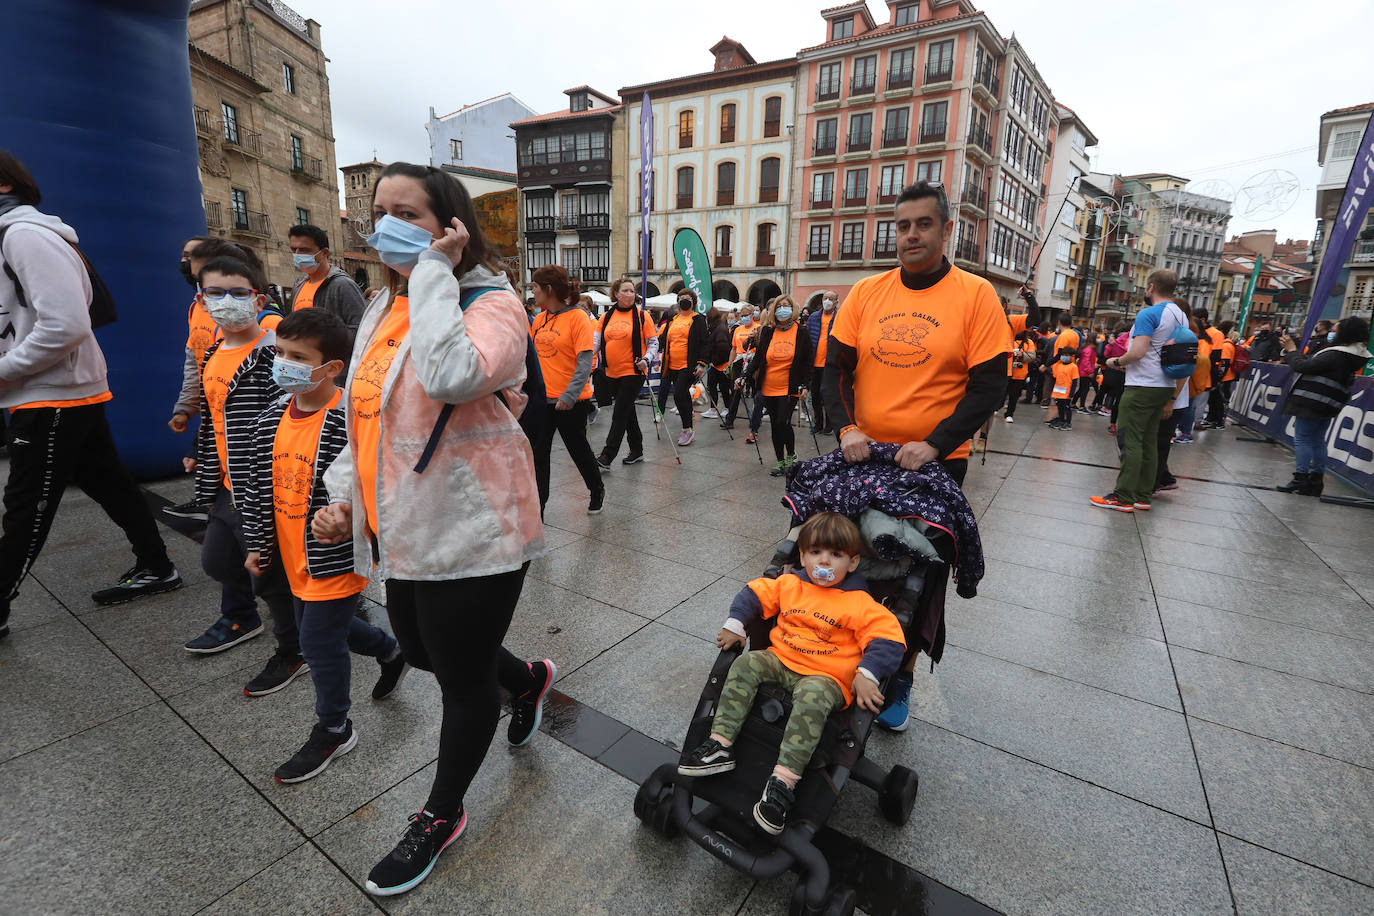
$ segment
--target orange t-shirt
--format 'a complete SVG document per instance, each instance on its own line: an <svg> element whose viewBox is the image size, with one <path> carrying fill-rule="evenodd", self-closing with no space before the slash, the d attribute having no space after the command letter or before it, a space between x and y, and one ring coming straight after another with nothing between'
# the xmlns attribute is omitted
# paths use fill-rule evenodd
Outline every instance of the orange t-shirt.
<svg viewBox="0 0 1374 916"><path fill-rule="evenodd" d="M638 374L633 364L633 321L635 309L613 309L605 319L602 332L606 357L606 375L610 378L622 378ZM646 353L654 335L654 324L646 312L640 311L641 324L640 329L641 342L640 347L641 359Z"/></svg>
<svg viewBox="0 0 1374 916"><path fill-rule="evenodd" d="M1013 348L1013 343L1015 339L1016 335L1026 330L1028 317L1025 313L1016 315L1007 315L1008 331L1008 345L1009 349Z"/></svg>
<svg viewBox="0 0 1374 916"><path fill-rule="evenodd" d="M1210 375L1210 357L1214 347L1209 335L1205 333L1199 336L1198 345L1198 367L1192 377L1190 385L1201 384L1204 391L1211 388ZM1202 368L1205 361L1207 368L1207 373L1202 373Z"/></svg>
<svg viewBox="0 0 1374 916"><path fill-rule="evenodd" d="M773 579L759 577L746 585L758 599L764 620L777 616L779 621L770 634L770 649L789 670L807 676L826 676L834 680L844 694L846 705L853 700L852 684L866 647L873 639L884 639L905 646L902 630L896 617L864 591L814 585L793 574L785 574Z"/></svg>
<svg viewBox="0 0 1374 916"><path fill-rule="evenodd" d="M858 351L854 385L857 427L877 442L902 443L924 440L955 408L967 389L969 370L1009 351L1006 316L990 283L953 266L947 275L928 290L909 290L902 284L900 268L863 279L850 292L831 331L834 339ZM969 443L963 443L947 456L958 459L969 455Z"/></svg>
<svg viewBox="0 0 1374 916"><path fill-rule="evenodd" d="M1236 344L1228 339L1225 339L1221 345L1221 359L1228 361L1227 368L1223 376L1223 381L1232 381L1236 378L1234 366L1236 349Z"/></svg>
<svg viewBox="0 0 1374 916"><path fill-rule="evenodd" d="M822 311L820 323L820 330L819 339L812 342L815 349L815 357L813 361L813 368L824 368L830 329L834 320L834 312L826 313Z"/></svg>
<svg viewBox="0 0 1374 916"><path fill-rule="evenodd" d="M283 416L276 432L272 452L272 499L277 546L276 556L282 564L293 595L301 601L327 601L348 597L362 591L369 581L355 572L318 580L309 575L306 554L306 533L319 439L327 409L334 408L340 401L343 392L337 392L327 407L301 417L293 415L296 409L294 398Z"/></svg>
<svg viewBox="0 0 1374 916"><path fill-rule="evenodd" d="M253 342L236 347L227 347L222 343L205 364L202 376L202 386L206 402L209 408L214 428L215 443L226 489L230 489L224 421L224 410L230 385L239 368L263 336L263 331Z"/></svg>
<svg viewBox="0 0 1374 916"><path fill-rule="evenodd" d="M203 364L205 354L218 337L219 327L198 302L194 300L188 313L188 335L186 346L194 354L197 368Z"/></svg>
<svg viewBox="0 0 1374 916"><path fill-rule="evenodd" d="M787 396L791 393L790 384L790 375L797 344L798 324L794 321L791 326L784 331L774 327L766 355L766 363L761 391L761 395L765 397Z"/></svg>
<svg viewBox="0 0 1374 916"><path fill-rule="evenodd" d="M684 315L679 313L669 321L667 333L668 351L666 367L669 371L687 368L688 348L689 336L695 316L694 312Z"/></svg>
<svg viewBox="0 0 1374 916"><path fill-rule="evenodd" d="M545 312L536 317L529 329L538 355L548 398L556 399L565 391L572 379L579 354L593 349L593 326L590 317L579 307L570 307L556 314ZM590 379L578 396L579 400L590 398L593 394Z"/></svg>
<svg viewBox="0 0 1374 916"><path fill-rule="evenodd" d="M1009 378L1013 380L1024 380L1028 378L1029 370L1028 364L1024 357L1025 354L1034 355L1037 349L1033 342L1026 340L1012 342L1013 356L1018 349L1023 353L1023 361L1019 367L1015 366L1013 361L1009 360L1008 367Z"/></svg>
<svg viewBox="0 0 1374 916"><path fill-rule="evenodd" d="M270 330L275 331L282 321L284 317L274 312L271 312L259 318L259 326L265 330Z"/></svg>
<svg viewBox="0 0 1374 916"><path fill-rule="evenodd" d="M359 490L362 495L368 528L375 533L377 517L376 490L378 468L377 455L380 438L381 395L385 380L401 344L409 333L408 297L398 295L375 333L349 385L353 440L357 442L355 468Z"/></svg>
<svg viewBox="0 0 1374 916"><path fill-rule="evenodd" d="M1053 350L1053 354L1056 358L1062 349L1069 348L1077 351L1079 344L1079 338L1076 332L1071 328L1067 328L1059 333L1056 339Z"/></svg>
<svg viewBox="0 0 1374 916"><path fill-rule="evenodd" d="M1074 383L1079 377L1079 371L1075 362L1065 363L1057 359L1052 368L1053 375L1055 382L1052 392L1052 398L1056 400L1067 400L1072 394Z"/></svg>
<svg viewBox="0 0 1374 916"><path fill-rule="evenodd" d="M1214 350L1221 347L1226 341L1226 338L1218 328L1214 327L1208 327L1204 333Z"/></svg>
<svg viewBox="0 0 1374 916"><path fill-rule="evenodd" d="M54 400L26 403L10 408L11 413L18 410L26 409L75 407L110 402L113 398L112 392L108 390L100 394L78 399Z"/></svg>
<svg viewBox="0 0 1374 916"><path fill-rule="evenodd" d="M324 280L318 281L307 280L297 293L292 302L292 311L313 307L313 300L314 296L322 284Z"/></svg>
<svg viewBox="0 0 1374 916"><path fill-rule="evenodd" d="M732 349L737 358L746 352L745 345L749 337L756 328L752 323L747 326L741 325L736 327L732 336Z"/></svg>

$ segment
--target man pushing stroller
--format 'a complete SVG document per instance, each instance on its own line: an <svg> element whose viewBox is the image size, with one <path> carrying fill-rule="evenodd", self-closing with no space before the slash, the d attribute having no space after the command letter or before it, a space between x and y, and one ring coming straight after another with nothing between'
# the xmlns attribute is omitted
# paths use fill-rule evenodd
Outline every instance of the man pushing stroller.
<svg viewBox="0 0 1374 916"><path fill-rule="evenodd" d="M856 575L863 539L856 525L840 513L822 512L805 521L796 537L802 569L752 581L735 597L716 642L722 649L744 644L745 626L758 619L779 618L770 635L770 649L745 653L733 662L724 685L709 737L677 767L681 775L702 776L731 771L737 766L733 747L761 684L776 683L791 694L792 704L775 766L753 811L756 822L772 836L782 833L801 776L821 739L826 720L835 711L856 702L860 708L878 713L884 700L878 685L899 667L906 643L896 617L867 594L863 576Z"/></svg>

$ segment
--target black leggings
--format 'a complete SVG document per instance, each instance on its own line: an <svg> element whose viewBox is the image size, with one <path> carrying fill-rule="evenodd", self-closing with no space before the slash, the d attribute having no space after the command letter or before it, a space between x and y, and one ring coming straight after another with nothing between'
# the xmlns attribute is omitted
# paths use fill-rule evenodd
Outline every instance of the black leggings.
<svg viewBox="0 0 1374 916"><path fill-rule="evenodd" d="M627 437L631 453L643 454L643 439L636 412L636 400L643 386L645 377L641 375L631 375L617 378L607 378L606 383L613 396L613 406L611 424L601 453L610 461L617 456L623 439Z"/></svg>
<svg viewBox="0 0 1374 916"><path fill-rule="evenodd" d="M500 715L500 687L519 697L535 688L535 680L528 665L501 646L513 616L529 563L517 570L490 576L442 581L386 580L388 618L406 661L413 667L433 672L441 688L443 707L436 775L425 807L440 818L455 818L463 805L464 797L490 746Z"/></svg>
<svg viewBox="0 0 1374 916"><path fill-rule="evenodd" d="M1005 415L1013 418L1019 396L1026 385L1026 379L1015 379L1009 378L1005 407Z"/></svg>
<svg viewBox="0 0 1374 916"><path fill-rule="evenodd" d="M1074 390L1073 401L1077 403L1078 407L1085 410L1087 409L1087 397L1090 392L1096 389L1096 382L1094 377L1090 376L1080 377Z"/></svg>
<svg viewBox="0 0 1374 916"><path fill-rule="evenodd" d="M787 455L795 456L794 430L791 425L791 417L798 399L790 396L771 396L762 399L770 420L771 436L776 458L780 461Z"/></svg>
<svg viewBox="0 0 1374 916"><path fill-rule="evenodd" d="M561 436L570 456L580 473L590 493L595 493L603 489L599 467L587 437L587 421L592 399L579 400L570 410L562 411L555 409L555 401L545 404L546 415L540 439L532 444L536 478L542 511L549 497L550 485L550 455L555 432Z"/></svg>
<svg viewBox="0 0 1374 916"><path fill-rule="evenodd" d="M666 370L661 377L658 398L659 412L663 414L670 391L678 409L683 429L692 429L694 419L693 404L690 392L691 385L695 380L693 370L691 369Z"/></svg>
<svg viewBox="0 0 1374 916"><path fill-rule="evenodd" d="M731 400L732 392L728 369L718 369L712 367L707 370L707 377L706 390L710 406L721 411L728 410Z"/></svg>

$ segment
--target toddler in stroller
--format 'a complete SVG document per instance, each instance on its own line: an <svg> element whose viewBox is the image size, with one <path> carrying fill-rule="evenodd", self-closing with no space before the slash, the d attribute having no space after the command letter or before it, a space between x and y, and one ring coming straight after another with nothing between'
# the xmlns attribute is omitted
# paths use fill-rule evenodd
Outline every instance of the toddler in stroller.
<svg viewBox="0 0 1374 916"><path fill-rule="evenodd" d="M788 912L808 916L849 916L856 904L855 890L832 882L830 866L816 841L849 778L877 791L879 812L891 823L905 825L913 810L919 784L916 772L904 766L882 768L863 755L882 696L891 690L899 662L912 644L913 620L923 609L930 582L943 582L951 545L946 531L914 521L927 550L902 561L873 557L866 549L860 565L853 562L859 543L888 539L900 523L878 511L859 509L859 538L846 515L818 511L814 527L794 527L780 544L768 568L737 599L718 642L724 644L695 707L679 762L660 765L642 784L633 804L637 818L669 839L683 833L721 862L763 881L793 870L799 874ZM823 681L838 695L829 714L796 710L815 699L784 685L804 681ZM826 599L832 643L801 626L814 604L796 599L806 593ZM799 556L798 543L838 548L827 563ZM753 651L739 657L742 629ZM789 651L793 647L817 649L817 654ZM836 576L824 589L814 581ZM841 525L849 526L843 536L830 534ZM879 520L889 525L885 533L874 526ZM790 728L797 740L791 743L784 735ZM754 666L770 665L761 677Z"/></svg>
<svg viewBox="0 0 1374 916"><path fill-rule="evenodd" d="M824 512L811 517L800 528L797 541L802 569L773 578L760 578L749 583L733 601L729 617L716 639L719 648L743 647L747 623L777 617L769 648L740 655L731 665L708 738L684 756L677 769L682 776L704 776L735 770L734 744L762 683L774 683L791 696L792 701L777 761L752 812L761 829L775 836L782 832L795 797L795 789L820 740L830 713L853 704L877 714L883 701L878 684L896 670L906 646L896 617L866 593L864 578L852 575L859 566L862 537L854 523L838 513Z"/></svg>

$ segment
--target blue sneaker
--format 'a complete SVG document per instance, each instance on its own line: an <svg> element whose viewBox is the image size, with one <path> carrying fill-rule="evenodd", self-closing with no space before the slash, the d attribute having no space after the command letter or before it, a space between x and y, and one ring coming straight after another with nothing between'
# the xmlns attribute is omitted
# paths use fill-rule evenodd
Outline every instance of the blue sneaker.
<svg viewBox="0 0 1374 916"><path fill-rule="evenodd" d="M912 673L899 672L893 682L883 710L875 720L876 724L888 731L902 732L907 729L909 722L909 700L914 678Z"/></svg>
<svg viewBox="0 0 1374 916"><path fill-rule="evenodd" d="M239 623L222 616L218 621L209 628L205 633L185 644L185 650L198 654L214 654L228 649L238 644L261 634L264 628L260 618L248 623Z"/></svg>

